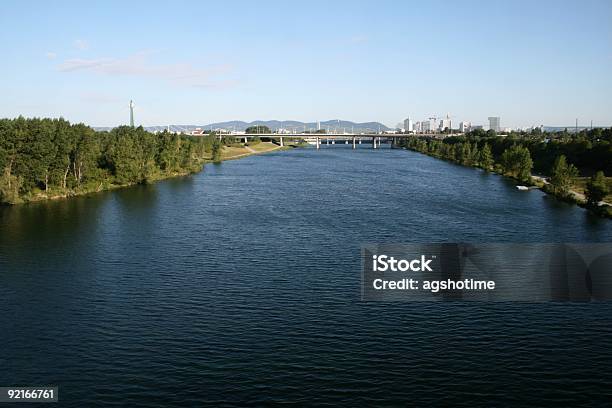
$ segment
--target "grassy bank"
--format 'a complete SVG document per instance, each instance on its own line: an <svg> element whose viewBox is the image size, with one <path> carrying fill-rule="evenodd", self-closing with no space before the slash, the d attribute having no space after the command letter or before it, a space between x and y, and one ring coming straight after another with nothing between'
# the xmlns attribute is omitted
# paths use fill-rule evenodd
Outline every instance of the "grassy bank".
<svg viewBox="0 0 612 408"><path fill-rule="evenodd" d="M572 186L572 190L584 196L586 190L586 186L589 179L588 177L578 177L573 180ZM610 193L604 197L603 201L610 203L612 203L612 177L606 177L606 180Z"/></svg>
<svg viewBox="0 0 612 408"><path fill-rule="evenodd" d="M14 202L6 203L1 203L4 205L14 205L40 201L63 199L73 197L91 194L128 187L140 184L148 184L170 178L184 176L195 173L201 169L201 167L192 171L184 171L168 173L162 173L149 177L145 183L141 182L137 183L133 182L119 183L107 181L95 182L90 182L74 188L66 188L52 187L47 190L43 190L36 188L22 196Z"/></svg>
<svg viewBox="0 0 612 408"><path fill-rule="evenodd" d="M252 155L265 153L277 150L285 150L293 147L288 146L280 147L280 146L270 142L260 142L256 144L246 145L242 145L224 146L221 155L221 160L230 160L244 157Z"/></svg>

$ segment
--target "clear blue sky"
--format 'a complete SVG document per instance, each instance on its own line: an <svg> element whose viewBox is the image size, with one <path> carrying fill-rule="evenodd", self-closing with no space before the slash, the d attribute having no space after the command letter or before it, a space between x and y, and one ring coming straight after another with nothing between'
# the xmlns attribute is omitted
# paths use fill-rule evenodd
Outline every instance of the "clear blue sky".
<svg viewBox="0 0 612 408"><path fill-rule="evenodd" d="M370 1L306 1L302 2L177 1L65 2L3 1L0 19L3 58L0 67L0 116L59 116L97 126L111 126L128 122L128 101L135 99L137 122L145 125L198 124L237 119L246 120L271 119L313 121L339 118L356 121L380 121L392 127L409 115L417 120L450 112L452 118L485 125L487 116L500 115L503 126L572 125L577 116L582 124L612 125L612 1Z"/></svg>

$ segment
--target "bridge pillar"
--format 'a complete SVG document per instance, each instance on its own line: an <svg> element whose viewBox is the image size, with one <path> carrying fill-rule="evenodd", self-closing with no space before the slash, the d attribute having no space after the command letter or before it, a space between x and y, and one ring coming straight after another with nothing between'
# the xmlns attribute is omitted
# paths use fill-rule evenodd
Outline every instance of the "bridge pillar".
<svg viewBox="0 0 612 408"><path fill-rule="evenodd" d="M284 145L283 138L282 136L278 139L280 139L280 147L283 147Z"/></svg>
<svg viewBox="0 0 612 408"><path fill-rule="evenodd" d="M376 149L377 147L376 143L377 139L378 138L374 137L372 139L372 143L373 149Z"/></svg>
<svg viewBox="0 0 612 408"><path fill-rule="evenodd" d="M247 138L245 135L244 139L244 143L247 144L248 143Z"/></svg>
<svg viewBox="0 0 612 408"><path fill-rule="evenodd" d="M318 137L316 137L316 148L317 150L320 149L320 138Z"/></svg>
<svg viewBox="0 0 612 408"><path fill-rule="evenodd" d="M356 149L356 139L353 135L352 140L352 148L355 149Z"/></svg>

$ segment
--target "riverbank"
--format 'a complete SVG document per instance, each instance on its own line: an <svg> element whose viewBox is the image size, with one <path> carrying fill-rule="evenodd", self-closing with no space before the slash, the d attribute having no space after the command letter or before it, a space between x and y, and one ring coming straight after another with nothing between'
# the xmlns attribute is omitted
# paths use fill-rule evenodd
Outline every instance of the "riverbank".
<svg viewBox="0 0 612 408"><path fill-rule="evenodd" d="M550 184L546 177L534 175L528 176L529 180L520 180L506 173L499 166L491 166L487 169L477 165L468 165L433 154L428 153L420 150L408 147L403 148L438 159L451 162L455 164L467 167L480 168L486 171L493 173L512 179L519 185L527 185L538 189L552 196L561 201L572 203L584 208L596 215L605 218L612 219L612 204L609 195L595 207L588 205L584 192L576 191L576 186L582 186L584 188L586 181L579 179L574 182L573 187L575 189L570 189L567 194L562 196L554 193L548 187ZM608 177L607 179L609 184L612 184L612 180Z"/></svg>
<svg viewBox="0 0 612 408"><path fill-rule="evenodd" d="M91 183L85 183L77 188L69 188L63 189L54 187L47 190L37 189L20 197L13 202L2 203L2 205L16 205L43 201L64 199L134 186L142 183L117 183L106 181ZM296 145L288 145L282 147L270 142L261 142L253 146L222 146L221 161L241 159L250 156L263 154L274 151L290 149L298 146ZM197 173L203 170L206 164L213 162L212 157L209 155L197 158L197 164L188 170L169 172L161 172L148 177L145 183L150 184L163 180L178 177L182 177Z"/></svg>
<svg viewBox="0 0 612 408"><path fill-rule="evenodd" d="M582 192L576 191L580 187L581 179L573 183L573 187L564 195L555 194L552 190L551 185L547 178L542 176L532 175L532 180L534 180L537 187L544 192L553 196L559 200L575 204L586 209L599 216L612 219L612 207L610 195L607 196L594 207L588 205L587 198L584 189L585 189L586 181L582 182ZM609 185L611 182L610 177L607 180Z"/></svg>

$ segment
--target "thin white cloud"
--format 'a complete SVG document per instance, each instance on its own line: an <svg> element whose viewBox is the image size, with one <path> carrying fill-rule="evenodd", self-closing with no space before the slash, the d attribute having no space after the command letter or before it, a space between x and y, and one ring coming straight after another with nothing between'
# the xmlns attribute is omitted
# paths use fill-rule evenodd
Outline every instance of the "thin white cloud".
<svg viewBox="0 0 612 408"><path fill-rule="evenodd" d="M67 72L83 71L112 76L130 76L160 79L180 85L207 88L225 88L235 85L235 81L222 78L232 70L231 66L226 64L205 68L200 68L188 63L158 64L151 62L148 57L150 52L141 52L124 58L106 58L86 59L78 58L66 60L58 66L58 71Z"/></svg>
<svg viewBox="0 0 612 408"><path fill-rule="evenodd" d="M114 61L110 59L83 59L77 58L75 59L70 59L66 60L61 64L59 66L59 70L64 72L68 72L72 71L81 70L91 69L109 64Z"/></svg>
<svg viewBox="0 0 612 408"><path fill-rule="evenodd" d="M80 39L78 39L74 41L74 45L77 49L82 50L87 50L89 47L89 45L87 41Z"/></svg>
<svg viewBox="0 0 612 408"><path fill-rule="evenodd" d="M54 52L46 52L45 54L46 58L51 59L55 59L57 56L58 55Z"/></svg>

